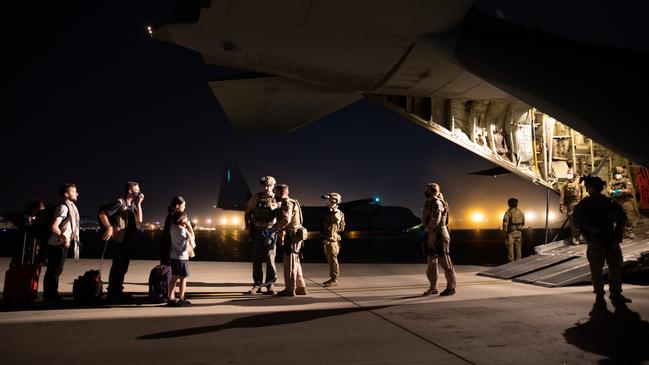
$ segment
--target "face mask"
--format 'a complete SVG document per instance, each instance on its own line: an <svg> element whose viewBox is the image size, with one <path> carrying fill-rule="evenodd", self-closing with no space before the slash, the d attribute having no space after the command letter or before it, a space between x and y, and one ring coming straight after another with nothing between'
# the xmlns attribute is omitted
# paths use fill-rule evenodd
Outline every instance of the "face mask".
<svg viewBox="0 0 649 365"><path fill-rule="evenodd" d="M621 179L622 177L622 175L620 174L616 174L615 177L617 179Z"/></svg>
<svg viewBox="0 0 649 365"><path fill-rule="evenodd" d="M139 192L133 192L133 198L134 200L138 200L138 198L140 194Z"/></svg>
<svg viewBox="0 0 649 365"><path fill-rule="evenodd" d="M574 175L570 174L568 174L567 177L568 180L572 180L574 177Z"/></svg>

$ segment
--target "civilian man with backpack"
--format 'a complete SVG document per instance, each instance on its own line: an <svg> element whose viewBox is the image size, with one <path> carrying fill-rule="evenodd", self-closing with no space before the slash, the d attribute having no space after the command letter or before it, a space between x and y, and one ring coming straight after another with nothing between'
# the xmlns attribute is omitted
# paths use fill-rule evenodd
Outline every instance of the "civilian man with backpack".
<svg viewBox="0 0 649 365"><path fill-rule="evenodd" d="M123 292L124 279L129 267L132 246L137 239L138 225L142 223L143 219L142 203L145 196L141 193L139 183L130 180L124 186L124 196L101 206L99 210L99 220L103 230L102 240L110 242L113 252L113 259L109 277L109 282L107 298L109 302L132 302L132 297Z"/></svg>
<svg viewBox="0 0 649 365"><path fill-rule="evenodd" d="M60 187L59 193L63 201L54 208L54 215L51 224L51 234L47 242L49 247L47 249L47 268L43 282L43 291L44 303L52 305L59 305L64 302L58 292L59 278L63 270L69 247L73 246L75 260L79 260L79 232L80 216L77 208L75 204L79 196L76 185L71 183L66 183Z"/></svg>

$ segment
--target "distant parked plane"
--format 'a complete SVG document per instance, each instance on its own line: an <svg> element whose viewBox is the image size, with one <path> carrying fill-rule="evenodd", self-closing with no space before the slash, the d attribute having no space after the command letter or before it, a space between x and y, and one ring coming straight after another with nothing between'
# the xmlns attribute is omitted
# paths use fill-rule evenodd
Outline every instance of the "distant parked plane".
<svg viewBox="0 0 649 365"><path fill-rule="evenodd" d="M402 232L420 223L420 219L408 208L391 206L382 206L379 198L367 198L340 203L340 208L345 215L347 231ZM237 164L228 164L224 170L218 200L217 207L227 210L244 211L246 203L251 196L251 191ZM321 216L327 209L324 200L322 206L303 206L304 226L310 231L320 231Z"/></svg>

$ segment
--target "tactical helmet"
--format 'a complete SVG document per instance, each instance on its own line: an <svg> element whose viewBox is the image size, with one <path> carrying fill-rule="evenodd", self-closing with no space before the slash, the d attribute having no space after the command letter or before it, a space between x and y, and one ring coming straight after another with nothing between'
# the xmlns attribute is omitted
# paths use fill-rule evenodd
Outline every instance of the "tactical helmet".
<svg viewBox="0 0 649 365"><path fill-rule="evenodd" d="M436 191L440 191L440 189L439 184L432 182L434 183L428 183L427 186L429 188Z"/></svg>
<svg viewBox="0 0 649 365"><path fill-rule="evenodd" d="M261 177L259 181L259 185L264 186L268 186L275 185L276 183L276 181L274 177L270 176L263 176L265 177Z"/></svg>
<svg viewBox="0 0 649 365"><path fill-rule="evenodd" d="M518 199L512 197L508 199L508 206L512 208L514 208L518 206Z"/></svg>
<svg viewBox="0 0 649 365"><path fill-rule="evenodd" d="M330 199L335 200L338 205L342 200L341 196L339 193L333 192L332 193L326 194L321 196L322 199Z"/></svg>

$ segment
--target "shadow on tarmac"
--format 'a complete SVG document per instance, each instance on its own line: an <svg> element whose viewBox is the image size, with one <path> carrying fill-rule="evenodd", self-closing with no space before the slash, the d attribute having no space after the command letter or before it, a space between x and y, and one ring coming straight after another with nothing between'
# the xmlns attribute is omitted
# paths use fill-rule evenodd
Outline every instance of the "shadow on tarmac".
<svg viewBox="0 0 649 365"><path fill-rule="evenodd" d="M616 305L615 313L610 311L603 305L594 304L589 320L584 323L578 323L573 327L566 330L563 335L568 343L575 346L581 350L606 356L608 359L600 360L601 364L639 364L643 361L649 359L649 322L642 320L639 314L630 310L625 304Z"/></svg>
<svg viewBox="0 0 649 365"><path fill-rule="evenodd" d="M147 340L163 339L196 335L224 330L234 328L252 328L291 324L309 321L317 319L385 308L390 306L375 306L373 307L359 307L296 311L292 311L268 313L258 314L245 317L240 317L223 324L188 328L177 330L149 334L136 337L136 339Z"/></svg>
<svg viewBox="0 0 649 365"><path fill-rule="evenodd" d="M186 282L188 287L248 287L252 285L249 283L219 283L197 282L190 282ZM124 284L126 285L149 286L149 282L125 282Z"/></svg>

